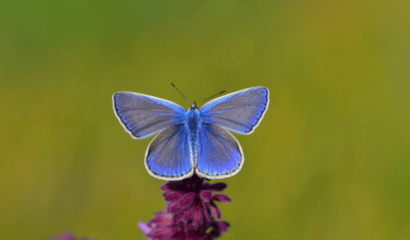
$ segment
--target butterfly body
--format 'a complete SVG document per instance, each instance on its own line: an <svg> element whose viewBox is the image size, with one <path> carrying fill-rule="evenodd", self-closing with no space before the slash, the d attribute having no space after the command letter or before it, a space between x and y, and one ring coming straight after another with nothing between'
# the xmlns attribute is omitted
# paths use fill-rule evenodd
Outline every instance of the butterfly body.
<svg viewBox="0 0 410 240"><path fill-rule="evenodd" d="M186 124L187 130L189 131L190 139L191 137L192 141L196 141L198 133L198 130L200 126L201 123L202 125L202 119L201 119L199 110L196 107L194 103L187 111L186 114Z"/></svg>
<svg viewBox="0 0 410 240"><path fill-rule="evenodd" d="M233 131L242 134L250 134L260 122L267 109L269 101L269 91L262 87L254 87L229 94L209 102L200 109L194 103L187 110L169 101L138 93L122 92L113 95L113 105L116 116L125 129L133 138L140 139L159 133L148 146L145 156L145 166L151 175L158 178L168 180L179 180L190 176L195 173L200 176L212 179L229 177L240 171L244 161L242 149L239 143L227 130Z"/></svg>
<svg viewBox="0 0 410 240"><path fill-rule="evenodd" d="M186 122L185 124L187 135L188 140L190 148L190 152L191 160L194 165L197 161L197 155L198 141L197 143L198 138L199 130L201 122L200 113L195 104L194 104L187 110L186 115Z"/></svg>

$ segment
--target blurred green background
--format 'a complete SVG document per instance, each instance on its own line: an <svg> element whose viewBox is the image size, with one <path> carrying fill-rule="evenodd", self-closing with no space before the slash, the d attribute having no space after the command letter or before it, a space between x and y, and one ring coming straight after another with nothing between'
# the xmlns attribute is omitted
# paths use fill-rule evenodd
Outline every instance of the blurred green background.
<svg viewBox="0 0 410 240"><path fill-rule="evenodd" d="M224 89L234 91L253 86L266 86L271 90L270 108L258 129L251 136L237 136L243 147L246 159L244 167L238 175L223 181L229 184L225 192L232 197L233 203L222 205L223 219L232 224L224 239L410 239L410 56L410 5L409 1L351 0L276 1L248 0L107 1L85 0L57 1L1 0L0 5L0 105L1 109L0 166L0 239L44 239L68 229L78 236L88 236L104 240L143 239L135 222L149 220L154 212L165 207L159 187L165 182L153 178L145 170L143 156L150 139L135 141L125 132L113 114L111 97L114 92L125 90L148 94L167 99L188 107L186 103L168 83L174 82L189 99L200 100Z"/></svg>

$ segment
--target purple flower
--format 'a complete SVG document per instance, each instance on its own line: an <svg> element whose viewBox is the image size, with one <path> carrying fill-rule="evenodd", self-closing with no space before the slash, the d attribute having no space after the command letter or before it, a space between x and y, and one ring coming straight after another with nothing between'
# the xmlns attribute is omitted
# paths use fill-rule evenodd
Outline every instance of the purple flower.
<svg viewBox="0 0 410 240"><path fill-rule="evenodd" d="M49 240L89 240L89 238L77 238L70 233L69 232L65 232L61 234L53 237L49 238Z"/></svg>
<svg viewBox="0 0 410 240"><path fill-rule="evenodd" d="M219 236L228 230L229 225L227 222L215 220L221 218L221 212L214 202L221 202L223 203L232 201L229 197L223 194L213 193L221 191L226 188L226 184L222 183L218 183L214 184L204 183L204 179L194 175L190 178L179 181L171 181L163 185L161 188L164 191L163 196L167 202L166 211L157 212L151 220L146 224L142 222L138 223L139 228L144 232L147 239L152 240L162 239L177 240L204 240L213 239Z"/></svg>

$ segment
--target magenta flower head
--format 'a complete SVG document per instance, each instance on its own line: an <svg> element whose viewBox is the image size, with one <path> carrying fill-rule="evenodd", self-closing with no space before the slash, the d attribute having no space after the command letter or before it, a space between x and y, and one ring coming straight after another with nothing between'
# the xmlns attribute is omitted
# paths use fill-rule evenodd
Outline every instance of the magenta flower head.
<svg viewBox="0 0 410 240"><path fill-rule="evenodd" d="M85 237L81 238L78 238L73 235L69 232L66 232L62 233L60 235L54 236L48 239L51 240L90 240L90 239Z"/></svg>
<svg viewBox="0 0 410 240"><path fill-rule="evenodd" d="M204 182L203 178L194 175L190 178L184 179L180 181L171 181L163 185L161 188L164 191L163 196L166 201L166 210L157 212L151 220L147 223L142 222L138 223L139 228L143 231L147 239L152 240L166 239L173 240L204 240L213 239L218 237L223 233L228 231L229 223L219 220L222 214L215 203L217 202L225 203L232 201L229 197L223 194L215 193L221 191L226 188L226 184L222 183L211 184Z"/></svg>

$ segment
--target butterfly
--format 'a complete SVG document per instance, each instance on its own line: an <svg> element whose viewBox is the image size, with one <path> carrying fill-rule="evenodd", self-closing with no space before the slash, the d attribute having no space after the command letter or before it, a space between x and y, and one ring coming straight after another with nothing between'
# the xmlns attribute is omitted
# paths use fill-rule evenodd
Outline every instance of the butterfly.
<svg viewBox="0 0 410 240"><path fill-rule="evenodd" d="M113 106L115 114L126 131L135 139L141 139L158 134L148 145L145 155L145 166L150 175L165 180L180 180L192 176L194 173L201 177L211 179L218 179L233 176L241 170L244 162L244 157L242 149L239 143L229 131L245 135L251 134L259 124L267 111L269 103L269 90L264 87L253 87L225 95L210 101L199 109L195 102L186 110L180 106L168 100L133 92L118 92L113 95Z"/></svg>

